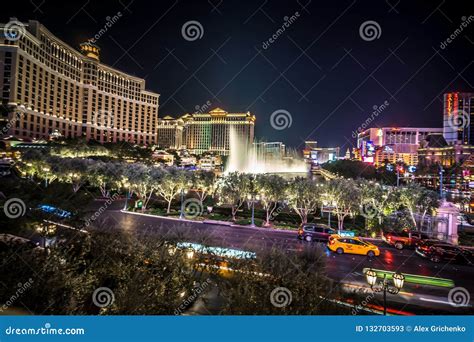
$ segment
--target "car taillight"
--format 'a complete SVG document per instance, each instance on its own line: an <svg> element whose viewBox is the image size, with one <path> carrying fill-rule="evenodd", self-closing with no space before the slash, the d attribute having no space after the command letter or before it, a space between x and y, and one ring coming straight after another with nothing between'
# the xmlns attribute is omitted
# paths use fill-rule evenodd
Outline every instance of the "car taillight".
<svg viewBox="0 0 474 342"><path fill-rule="evenodd" d="M303 229L299 229L298 232L299 234L303 234Z"/></svg>
<svg viewBox="0 0 474 342"><path fill-rule="evenodd" d="M330 237L329 242L331 245L335 243L335 239L331 238Z"/></svg>
<svg viewBox="0 0 474 342"><path fill-rule="evenodd" d="M391 241L391 237L390 234L387 238L388 241Z"/></svg>

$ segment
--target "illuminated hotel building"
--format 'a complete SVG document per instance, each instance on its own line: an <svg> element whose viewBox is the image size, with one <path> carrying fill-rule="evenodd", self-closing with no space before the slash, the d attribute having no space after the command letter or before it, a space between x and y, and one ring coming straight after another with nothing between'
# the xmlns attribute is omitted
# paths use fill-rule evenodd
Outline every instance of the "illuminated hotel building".
<svg viewBox="0 0 474 342"><path fill-rule="evenodd" d="M0 24L2 33L0 39L0 85L2 91L2 105L9 105L12 109L9 114L10 126L8 134L21 138L46 139L56 134L66 138L83 137L101 142L127 141L142 145L156 144L157 140L158 105L159 95L145 90L145 81L120 71L101 63L99 59L99 47L87 43L81 44L81 53L56 37L37 21L31 21L22 24L12 19L8 24ZM13 22L18 28L18 35L8 35Z"/></svg>
<svg viewBox="0 0 474 342"><path fill-rule="evenodd" d="M401 161L409 165L418 165L418 156L417 152L421 142L425 140L428 135L435 133L443 133L443 128L418 128L406 127L400 128L386 127L380 128L370 128L363 131L358 134L357 147L360 152L360 156L361 160L379 165L386 161L393 163Z"/></svg>
<svg viewBox="0 0 474 342"><path fill-rule="evenodd" d="M187 114L181 117L184 122L184 127L183 138L184 144L190 153L199 154L206 152L214 152L220 155L229 155L231 130L235 134L238 140L245 143L252 144L254 140L254 134L255 116L249 112L243 113L229 113L219 108L217 108L207 113L201 113Z"/></svg>
<svg viewBox="0 0 474 342"><path fill-rule="evenodd" d="M255 142L254 145L257 155L266 160L280 160L286 156L286 149L285 145L281 142Z"/></svg>
<svg viewBox="0 0 474 342"><path fill-rule="evenodd" d="M421 165L439 164L445 167L451 167L457 164L461 164L471 156L474 152L474 146L470 145L460 144L449 145L441 133L429 135L425 141L421 145L418 151L419 160Z"/></svg>
<svg viewBox="0 0 474 342"><path fill-rule="evenodd" d="M457 144L474 145L474 93L467 93L453 92L444 94L443 119L443 135L446 141L450 145Z"/></svg>
<svg viewBox="0 0 474 342"><path fill-rule="evenodd" d="M158 119L157 131L158 137L157 145L161 148L168 149L180 149L183 145L183 137L184 121L181 119L175 119L170 116L166 116L161 119Z"/></svg>
<svg viewBox="0 0 474 342"><path fill-rule="evenodd" d="M338 160L340 156L340 147L318 147L316 141L305 141L305 147L303 150L303 157L306 162L314 165L318 165L323 164L327 162Z"/></svg>

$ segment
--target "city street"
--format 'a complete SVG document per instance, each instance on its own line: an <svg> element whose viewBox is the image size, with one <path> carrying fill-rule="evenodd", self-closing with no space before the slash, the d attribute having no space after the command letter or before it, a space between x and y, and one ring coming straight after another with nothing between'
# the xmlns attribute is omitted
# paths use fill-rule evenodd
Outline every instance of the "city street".
<svg viewBox="0 0 474 342"><path fill-rule="evenodd" d="M436 264L421 258L411 249L398 250L386 245L381 241L375 241L381 251L381 255L370 259L366 256L350 255L337 255L327 250L324 244L310 243L298 240L294 231L278 231L271 229L244 227L233 227L224 225L182 221L171 219L144 216L121 212L119 203L115 203L113 207L103 213L101 219L107 218L107 227L135 235L159 238L172 231L185 235L188 242L198 241L205 237L207 245L233 248L260 253L273 247L281 249L291 253L299 253L308 245L314 248L323 248L327 258L327 275L334 280L342 283L346 291L357 291L362 296L372 293L365 280L363 269L368 267L404 273L452 279L457 287L465 287L470 293L474 293L472 281L474 274L474 267L465 265L440 263ZM473 303L471 298L471 308L451 306L448 302L449 289L405 283L404 287L398 295L388 295L389 312L408 314L424 314L441 313L464 314L470 311ZM381 301L377 294L376 300L373 300L373 307L379 309Z"/></svg>

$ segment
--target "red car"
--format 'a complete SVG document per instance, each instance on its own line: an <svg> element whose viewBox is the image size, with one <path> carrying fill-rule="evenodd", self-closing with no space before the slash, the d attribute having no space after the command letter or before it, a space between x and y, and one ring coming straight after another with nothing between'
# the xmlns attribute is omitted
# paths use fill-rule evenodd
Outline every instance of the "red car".
<svg viewBox="0 0 474 342"><path fill-rule="evenodd" d="M388 244L400 250L406 247L410 247L415 248L419 244L421 240L429 239L429 236L423 233L417 232L412 232L410 237L410 230L405 229L399 232L392 231L386 232L382 232L382 239Z"/></svg>

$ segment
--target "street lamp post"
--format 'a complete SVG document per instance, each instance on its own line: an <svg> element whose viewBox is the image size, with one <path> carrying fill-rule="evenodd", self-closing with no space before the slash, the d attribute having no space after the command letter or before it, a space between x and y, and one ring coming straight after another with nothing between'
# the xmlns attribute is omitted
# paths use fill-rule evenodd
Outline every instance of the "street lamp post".
<svg viewBox="0 0 474 342"><path fill-rule="evenodd" d="M181 191L181 205L180 214L179 218L182 219L184 219L184 188L182 188Z"/></svg>
<svg viewBox="0 0 474 342"><path fill-rule="evenodd" d="M327 201L328 200L324 200L322 201L321 214L322 218L323 216L324 207L326 207L328 214L328 225L330 228L331 224L331 209L332 203Z"/></svg>
<svg viewBox="0 0 474 342"><path fill-rule="evenodd" d="M439 169L440 183L439 181L440 185L439 185L440 187L439 189L440 193L440 198L444 198L443 195L443 176L444 170L441 164L439 164Z"/></svg>
<svg viewBox="0 0 474 342"><path fill-rule="evenodd" d="M181 196L180 194L181 200L181 206L179 219L184 219L185 217L185 206L184 208L185 188L187 194L190 190L192 186L192 182L189 181L189 182L183 184L182 188L181 189Z"/></svg>
<svg viewBox="0 0 474 342"><path fill-rule="evenodd" d="M259 195L252 194L251 196L250 193L247 197L249 202L251 203L251 227L255 227L255 219L254 215L255 209L254 211L255 204L256 202L260 200L260 199Z"/></svg>
<svg viewBox="0 0 474 342"><path fill-rule="evenodd" d="M56 225L45 222L42 222L36 226L36 229L42 238L42 247L46 249L46 238L52 236L56 231Z"/></svg>
<svg viewBox="0 0 474 342"><path fill-rule="evenodd" d="M48 187L48 181L50 169L48 168L43 168L43 170L45 173L45 187Z"/></svg>
<svg viewBox="0 0 474 342"><path fill-rule="evenodd" d="M384 309L383 313L386 315L387 308L386 297L388 292L391 294L396 294L400 291L403 286L405 278L404 274L398 273L394 273L392 277L393 279L394 286L390 285L387 280L385 272L383 278L377 285L377 272L371 269L370 269L365 273L367 282L371 288L375 292L383 292L383 305Z"/></svg>
<svg viewBox="0 0 474 342"><path fill-rule="evenodd" d="M128 210L128 200L130 196L130 191L129 189L130 185L127 181L126 183L125 181L124 186L126 189L125 197L125 201L123 209L124 211Z"/></svg>

